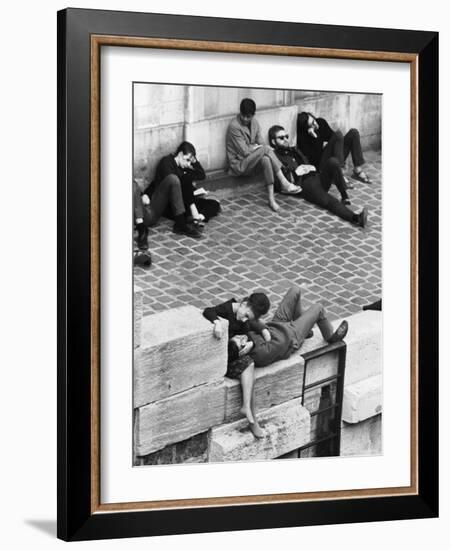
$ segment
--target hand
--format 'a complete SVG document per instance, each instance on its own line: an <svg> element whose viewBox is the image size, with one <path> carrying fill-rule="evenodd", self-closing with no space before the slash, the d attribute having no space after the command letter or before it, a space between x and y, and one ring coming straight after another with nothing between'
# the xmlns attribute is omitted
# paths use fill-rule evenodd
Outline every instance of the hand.
<svg viewBox="0 0 450 550"><path fill-rule="evenodd" d="M312 172L316 171L316 167L312 165L305 165L305 168L308 168L308 172Z"/></svg>
<svg viewBox="0 0 450 550"><path fill-rule="evenodd" d="M253 343L250 339L241 350L240 348L239 354L239 358L240 357L249 353L253 347L254 344Z"/></svg>
<svg viewBox="0 0 450 550"><path fill-rule="evenodd" d="M310 172L309 165L300 165L296 168L295 172L297 176L301 176L305 175Z"/></svg>
<svg viewBox="0 0 450 550"><path fill-rule="evenodd" d="M142 198L142 203L147 206L148 205L150 204L150 198L147 196L149 195L143 194L141 198Z"/></svg>
<svg viewBox="0 0 450 550"><path fill-rule="evenodd" d="M214 322L214 326L213 333L216 339L221 339L222 335L222 325L220 321L217 320Z"/></svg>
<svg viewBox="0 0 450 550"><path fill-rule="evenodd" d="M266 342L270 342L271 340L271 336L270 331L266 328L262 330L261 334L263 338Z"/></svg>

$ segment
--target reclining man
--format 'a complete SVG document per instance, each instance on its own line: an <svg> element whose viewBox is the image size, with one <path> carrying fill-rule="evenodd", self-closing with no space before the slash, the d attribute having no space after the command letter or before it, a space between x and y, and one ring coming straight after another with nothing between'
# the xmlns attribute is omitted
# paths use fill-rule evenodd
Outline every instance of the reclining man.
<svg viewBox="0 0 450 550"><path fill-rule="evenodd" d="M328 192L333 181L333 173L325 170L320 174L317 172L315 167L309 164L307 159L300 150L289 145L289 137L285 130L282 126L276 125L270 128L268 134L269 143L273 147L277 159L281 162L284 175L290 181L300 185L302 192L301 197L310 202L324 208L343 219L361 227L365 227L367 220L367 208L365 207L357 214L351 210L341 201L340 201Z"/></svg>
<svg viewBox="0 0 450 550"><path fill-rule="evenodd" d="M195 238L201 238L201 232L186 222L185 208L182 191L182 182L186 170L189 170L196 161L196 152L194 146L188 142L183 142L177 149L175 153L167 155L161 159L156 168L155 178L140 197L135 186L135 209L138 208L138 212L135 216L139 239L147 239L144 235L144 228L156 224L169 206L175 221L173 228L173 232Z"/></svg>
<svg viewBox="0 0 450 550"><path fill-rule="evenodd" d="M237 176L247 176L262 170L268 193L268 205L275 211L280 210L274 196L275 175L281 184L281 193L288 194L295 194L300 193L301 189L286 179L281 169L281 164L269 146L263 144L259 122L254 117L256 110L256 104L252 99L246 98L241 101L239 114L229 123L226 136L226 149L229 166L231 173Z"/></svg>
<svg viewBox="0 0 450 550"><path fill-rule="evenodd" d="M265 339L261 334L251 331L246 335L237 335L232 338L233 346L229 345L229 357L236 358L248 353L253 360L256 367L264 367L274 362L285 359L301 347L304 341L308 337L313 325L317 324L324 339L329 343L334 343L344 339L348 330L348 324L345 320L341 322L337 329L333 331L333 326L327 317L324 308L321 304L314 304L305 311L302 310L301 301L301 290L293 285L286 294L278 307L272 320L265 324L271 338ZM253 345L249 346L250 341Z"/></svg>

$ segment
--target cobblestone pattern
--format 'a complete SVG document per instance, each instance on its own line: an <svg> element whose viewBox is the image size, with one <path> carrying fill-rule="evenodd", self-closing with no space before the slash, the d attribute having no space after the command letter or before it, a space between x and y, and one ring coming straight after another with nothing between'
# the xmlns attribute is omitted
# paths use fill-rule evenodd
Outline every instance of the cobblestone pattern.
<svg viewBox="0 0 450 550"><path fill-rule="evenodd" d="M144 291L144 315L187 304L201 308L222 302L232 297L238 299L258 290L266 291L272 305L268 320L287 289L293 284L301 286L305 306L320 301L326 308L330 318L341 318L360 311L362 305L381 298L381 190L381 154L367 154L366 172L372 179L373 185L353 181L355 189L349 191L353 209L359 211L363 205L369 208L368 225L362 229L340 219L324 210L296 197L277 195L281 210L276 214L267 207L265 190L262 185L260 192L221 201L223 212L207 224L201 241L171 233L172 222L162 219L155 228L150 229L149 242L153 263L150 269L135 268L135 281Z"/></svg>

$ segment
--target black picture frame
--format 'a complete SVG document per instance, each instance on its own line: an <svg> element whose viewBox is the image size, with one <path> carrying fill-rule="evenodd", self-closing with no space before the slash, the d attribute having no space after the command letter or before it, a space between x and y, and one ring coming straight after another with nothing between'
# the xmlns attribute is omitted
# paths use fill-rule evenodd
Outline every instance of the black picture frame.
<svg viewBox="0 0 450 550"><path fill-rule="evenodd" d="M65 540L80 540L267 528L436 517L438 513L438 142L438 34L433 32L336 26L77 9L58 11L58 519L57 536ZM291 502L144 510L132 511L125 509L111 513L96 510L91 488L98 482L92 462L92 430L96 428L92 415L93 378L91 368L93 358L98 351L92 336L92 266L95 259L91 246L92 230L91 161L92 85L91 76L91 37L104 36L204 41L326 49L347 52L393 52L414 55L417 60L417 131L420 138L417 147L417 235L418 239L417 262L418 403L417 444L418 494L371 498L318 499L306 502Z"/></svg>

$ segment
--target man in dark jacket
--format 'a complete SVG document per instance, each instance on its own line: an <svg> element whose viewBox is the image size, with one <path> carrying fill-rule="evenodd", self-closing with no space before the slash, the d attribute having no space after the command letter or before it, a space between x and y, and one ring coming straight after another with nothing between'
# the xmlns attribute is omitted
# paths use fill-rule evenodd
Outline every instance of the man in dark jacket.
<svg viewBox="0 0 450 550"><path fill-rule="evenodd" d="M368 184L372 183L370 179L363 170L363 166L365 162L362 151L359 131L354 128L350 129L344 136L340 130L334 131L324 118L316 118L313 114L306 112L302 112L298 115L297 122L297 148L302 151L319 171L323 171L326 165L337 165L338 170L342 173L342 169L349 154L351 154L354 169L351 177L357 180ZM347 178L342 175L348 188L352 188Z"/></svg>
<svg viewBox="0 0 450 550"><path fill-rule="evenodd" d="M286 178L300 186L302 189L301 197L310 202L326 209L343 219L361 227L365 227L367 220L367 209L363 208L361 212L357 214L351 210L343 203L345 199L341 202L328 192L333 181L335 171L326 169L320 174L317 172L316 167L310 164L305 156L298 148L290 147L288 139L290 138L282 126L276 125L270 128L268 135L270 145L274 148L275 154L282 164L282 170Z"/></svg>
<svg viewBox="0 0 450 550"><path fill-rule="evenodd" d="M167 208L170 207L175 221L173 228L173 232L195 238L201 238L201 232L187 223L181 183L185 173L196 161L196 152L194 146L188 142L182 142L174 154L167 155L161 159L157 166L154 180L145 190L141 198L143 209L142 217L144 225L148 227L156 224ZM141 208L140 202L135 200L135 208Z"/></svg>

